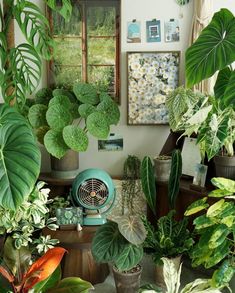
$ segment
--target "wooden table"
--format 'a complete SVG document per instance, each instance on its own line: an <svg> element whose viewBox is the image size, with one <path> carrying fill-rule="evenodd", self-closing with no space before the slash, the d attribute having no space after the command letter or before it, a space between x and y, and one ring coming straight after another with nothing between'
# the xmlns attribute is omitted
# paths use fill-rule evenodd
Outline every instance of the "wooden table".
<svg viewBox="0 0 235 293"><path fill-rule="evenodd" d="M57 245L66 249L68 252L64 257L62 263L62 277L79 277L92 283L93 284L103 282L109 273L109 269L107 264L97 264L94 260L91 251L91 242L96 230L100 226L83 226L83 231L69 230L62 230L52 231L47 228L43 230L43 235L51 235L51 237L59 240L61 242Z"/></svg>

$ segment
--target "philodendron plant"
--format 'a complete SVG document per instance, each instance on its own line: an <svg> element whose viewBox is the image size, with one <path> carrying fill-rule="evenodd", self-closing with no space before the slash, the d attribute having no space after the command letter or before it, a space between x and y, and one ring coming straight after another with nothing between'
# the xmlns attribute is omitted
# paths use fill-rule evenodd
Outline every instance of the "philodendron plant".
<svg viewBox="0 0 235 293"><path fill-rule="evenodd" d="M49 90L43 90L36 97L41 99L39 104L36 98L36 103L30 107L28 116L30 123L35 130L37 136L39 141L44 144L48 152L53 156L59 159L63 157L69 149L79 152L87 151L89 141L87 133L89 133L96 138L103 139L107 138L110 130L110 125L118 123L120 116L119 109L117 105L109 95L105 93L99 93L93 84L82 83L74 84L73 92L58 89L54 90L51 98ZM42 93L45 93L45 100L42 99Z"/></svg>
<svg viewBox="0 0 235 293"><path fill-rule="evenodd" d="M115 268L122 272L128 271L138 265L141 260L143 256L143 243L145 239L146 235L146 231L144 226L142 222L138 217L132 216L123 216L115 219L116 222L109 221L103 225L99 227L95 234L92 243L92 253L96 261L102 263L106 263L108 262L115 266Z"/></svg>
<svg viewBox="0 0 235 293"><path fill-rule="evenodd" d="M212 184L217 188L208 194L208 197L205 197L191 204L186 210L185 215L188 216L199 212L203 213L194 220L195 230L200 237L198 242L193 248L191 254L193 266L204 265L207 269L217 265L217 269L214 273L212 279L214 285L218 287L228 283L233 277L235 270L235 261L234 257L235 249L235 235L234 231L235 227L235 206L234 202L235 196L235 181L223 178L212 178ZM213 198L216 202L212 204L208 203L209 198Z"/></svg>

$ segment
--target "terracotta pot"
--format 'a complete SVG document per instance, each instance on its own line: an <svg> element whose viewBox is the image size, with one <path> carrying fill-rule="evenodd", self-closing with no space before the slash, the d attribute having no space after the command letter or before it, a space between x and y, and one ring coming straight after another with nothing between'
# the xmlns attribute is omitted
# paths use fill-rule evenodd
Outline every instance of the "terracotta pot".
<svg viewBox="0 0 235 293"><path fill-rule="evenodd" d="M51 156L51 176L55 178L64 179L70 179L75 178L78 173L79 163L78 157L78 153L74 151L70 150L68 150L64 157L63 157L60 159L54 158L56 157Z"/></svg>
<svg viewBox="0 0 235 293"><path fill-rule="evenodd" d="M157 267L156 265L155 272L155 281L157 285L164 289L166 288L166 285L164 280L163 269L163 265L158 265ZM178 270L180 266L181 258L181 254L180 256L173 258L170 259L173 261L173 262L175 266L176 270Z"/></svg>
<svg viewBox="0 0 235 293"><path fill-rule="evenodd" d="M216 172L216 176L218 177L222 177L230 179L235 180L235 156L231 157L225 156L215 156L214 159L215 166Z"/></svg>
<svg viewBox="0 0 235 293"><path fill-rule="evenodd" d="M154 159L154 164L156 180L157 181L165 182L169 180L170 173L171 167L171 157L167 157L166 159L161 159L157 157L155 158Z"/></svg>
<svg viewBox="0 0 235 293"><path fill-rule="evenodd" d="M142 271L142 267L140 266L138 266L139 270L136 270L138 271L132 273L132 272L123 273L118 271L115 267L111 268L113 269L113 274L115 282L116 288L116 292L119 293L137 293L140 285L140 280Z"/></svg>

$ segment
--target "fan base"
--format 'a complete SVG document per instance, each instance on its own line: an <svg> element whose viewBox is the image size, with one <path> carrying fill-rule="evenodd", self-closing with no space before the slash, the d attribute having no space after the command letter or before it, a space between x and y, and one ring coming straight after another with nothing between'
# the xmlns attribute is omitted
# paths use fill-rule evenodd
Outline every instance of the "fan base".
<svg viewBox="0 0 235 293"><path fill-rule="evenodd" d="M88 226L93 226L105 224L107 222L106 218L98 217L100 218L90 217L84 217L83 220L83 225Z"/></svg>

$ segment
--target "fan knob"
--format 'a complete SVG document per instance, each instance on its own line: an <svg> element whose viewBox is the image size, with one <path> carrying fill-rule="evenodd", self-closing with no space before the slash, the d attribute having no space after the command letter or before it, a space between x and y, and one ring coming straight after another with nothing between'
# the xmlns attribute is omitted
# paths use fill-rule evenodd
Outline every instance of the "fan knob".
<svg viewBox="0 0 235 293"><path fill-rule="evenodd" d="M93 197L97 196L96 195L96 193L97 192L94 191L90 192L90 196Z"/></svg>

